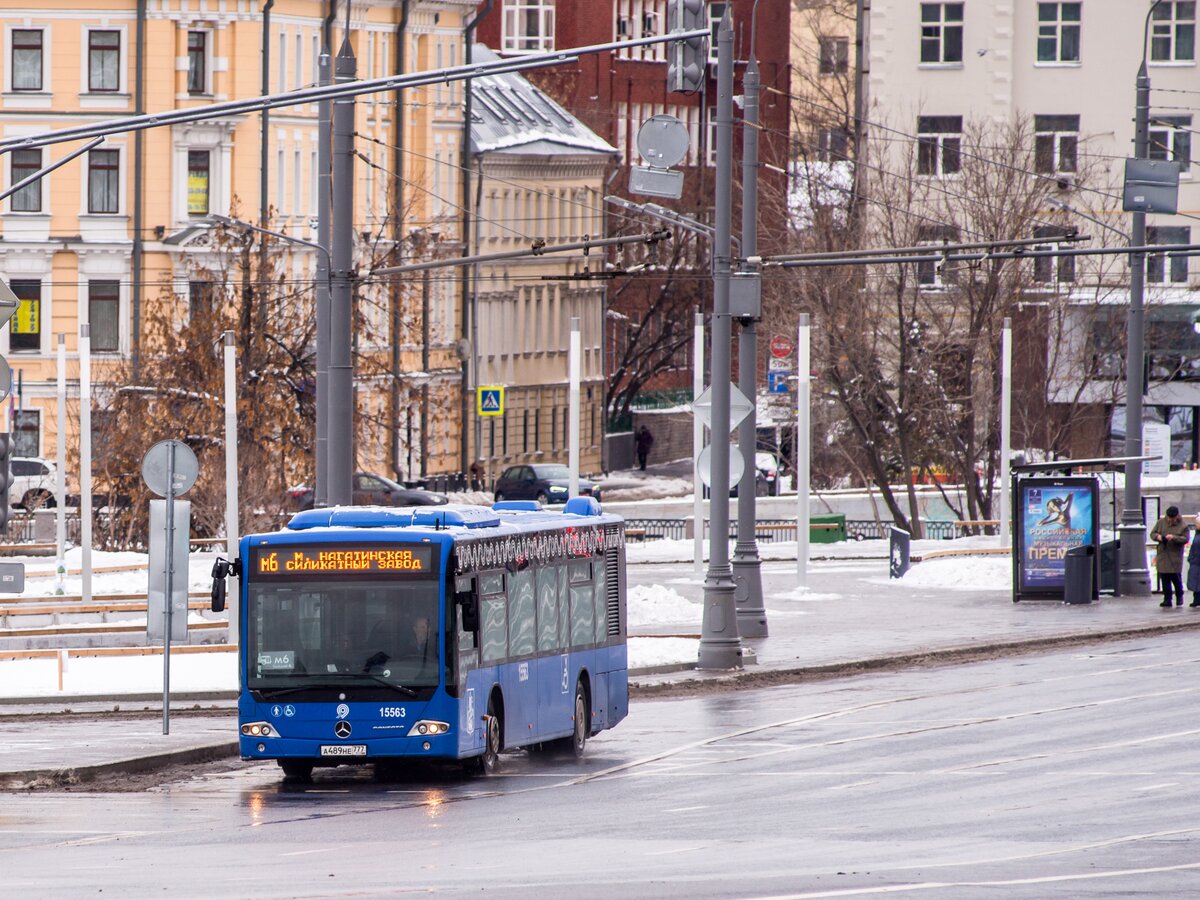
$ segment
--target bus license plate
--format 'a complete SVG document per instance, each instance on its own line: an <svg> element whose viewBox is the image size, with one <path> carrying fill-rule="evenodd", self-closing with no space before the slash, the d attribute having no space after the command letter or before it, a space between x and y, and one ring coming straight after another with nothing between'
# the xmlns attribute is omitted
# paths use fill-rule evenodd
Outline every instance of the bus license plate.
<svg viewBox="0 0 1200 900"><path fill-rule="evenodd" d="M363 756L367 755L367 749L366 745L321 745L320 750L321 756Z"/></svg>

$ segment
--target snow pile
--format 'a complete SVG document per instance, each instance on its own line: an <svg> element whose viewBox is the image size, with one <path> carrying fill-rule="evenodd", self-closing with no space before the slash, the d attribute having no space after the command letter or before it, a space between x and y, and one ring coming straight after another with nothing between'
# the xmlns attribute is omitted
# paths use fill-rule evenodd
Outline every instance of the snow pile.
<svg viewBox="0 0 1200 900"><path fill-rule="evenodd" d="M666 666L677 666L697 663L700 640L678 637L652 638L648 637L630 637L628 641L628 667L630 671Z"/></svg>
<svg viewBox="0 0 1200 900"><path fill-rule="evenodd" d="M912 566L902 579L904 587L940 588L965 591L1009 591L1012 587L1012 562L1010 556L954 557L926 560Z"/></svg>
<svg viewBox="0 0 1200 900"><path fill-rule="evenodd" d="M604 502L627 502L673 498L690 497L692 493L692 483L690 479L659 477L637 481L623 477L619 479L611 478L601 483L601 497Z"/></svg>
<svg viewBox="0 0 1200 900"><path fill-rule="evenodd" d="M446 493L450 503L457 503L490 507L494 501L492 493L487 491L459 491Z"/></svg>
<svg viewBox="0 0 1200 900"><path fill-rule="evenodd" d="M628 623L630 627L641 627L671 624L683 624L698 626L702 618L702 604L687 599L669 587L657 585L637 585L629 588L627 599Z"/></svg>

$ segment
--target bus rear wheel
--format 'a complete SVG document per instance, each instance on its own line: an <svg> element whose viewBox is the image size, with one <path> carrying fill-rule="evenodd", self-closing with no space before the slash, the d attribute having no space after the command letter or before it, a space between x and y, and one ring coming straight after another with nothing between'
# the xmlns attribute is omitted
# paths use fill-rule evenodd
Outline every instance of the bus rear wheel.
<svg viewBox="0 0 1200 900"><path fill-rule="evenodd" d="M312 772L314 767L312 762L303 760L285 759L280 759L278 763L284 774L285 780L297 782L307 782L311 781Z"/></svg>
<svg viewBox="0 0 1200 900"><path fill-rule="evenodd" d="M556 752L572 756L576 759L581 759L584 755L587 740L589 735L590 713L587 692L582 679L576 684L573 713L573 730L571 736L554 742L552 748Z"/></svg>

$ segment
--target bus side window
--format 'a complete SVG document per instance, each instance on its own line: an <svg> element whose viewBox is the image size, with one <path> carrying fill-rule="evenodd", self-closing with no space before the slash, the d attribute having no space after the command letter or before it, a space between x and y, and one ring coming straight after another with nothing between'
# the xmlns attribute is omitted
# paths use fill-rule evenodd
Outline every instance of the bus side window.
<svg viewBox="0 0 1200 900"><path fill-rule="evenodd" d="M509 620L509 654L514 657L530 655L535 652L536 633L535 628L535 590L533 570L527 568L510 576L509 581L509 604L508 608Z"/></svg>
<svg viewBox="0 0 1200 900"><path fill-rule="evenodd" d="M560 646L558 634L559 625L557 580L559 567L552 564L546 564L537 570L537 607L538 633L538 650L543 652L557 650Z"/></svg>
<svg viewBox="0 0 1200 900"><path fill-rule="evenodd" d="M568 571L566 564L558 564L557 569L558 577L559 641L558 645L560 649L568 649L570 645L570 625Z"/></svg>
<svg viewBox="0 0 1200 900"><path fill-rule="evenodd" d="M595 642L604 643L607 639L606 602L606 575L604 567L598 564L594 568Z"/></svg>
<svg viewBox="0 0 1200 900"><path fill-rule="evenodd" d="M594 610L594 595L592 583L592 567L590 562L573 561L569 564L570 576L571 642L572 646L585 646L595 642Z"/></svg>
<svg viewBox="0 0 1200 900"><path fill-rule="evenodd" d="M483 661L490 662L502 660L507 654L507 599L504 590L504 575L491 575L480 577L481 591L483 595L481 606L481 640ZM489 587L499 587L500 593L488 593Z"/></svg>
<svg viewBox="0 0 1200 900"><path fill-rule="evenodd" d="M459 619L461 631L473 633L479 630L479 607L478 598L475 592L473 580L465 586L459 585L459 589L455 595L455 602L459 610L460 615Z"/></svg>

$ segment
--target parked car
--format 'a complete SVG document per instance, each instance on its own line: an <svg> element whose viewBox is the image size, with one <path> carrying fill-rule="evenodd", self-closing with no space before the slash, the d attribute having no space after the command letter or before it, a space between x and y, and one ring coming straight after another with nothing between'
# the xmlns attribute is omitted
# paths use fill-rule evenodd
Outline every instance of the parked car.
<svg viewBox="0 0 1200 900"><path fill-rule="evenodd" d="M755 455L756 475L756 496L775 496L779 494L780 469L778 460L773 453L765 451L757 451Z"/></svg>
<svg viewBox="0 0 1200 900"><path fill-rule="evenodd" d="M9 491L9 504L31 511L38 508L56 506L55 493L57 485L57 467L55 462L38 457L12 457L11 462L11 471L13 478Z"/></svg>
<svg viewBox="0 0 1200 900"><path fill-rule="evenodd" d="M553 503L565 503L569 498L570 471L567 466L559 464L528 464L512 466L506 469L495 482L493 491L495 500L535 500L545 505ZM600 488L592 482L581 479L579 483L580 495L589 495L600 500Z"/></svg>
<svg viewBox="0 0 1200 900"><path fill-rule="evenodd" d="M407 488L384 476L365 472L357 472L353 480L353 505L373 505L401 507L443 505L449 502L445 494L414 488ZM290 500L296 510L305 510L313 508L315 495L312 486L300 485L290 490Z"/></svg>

